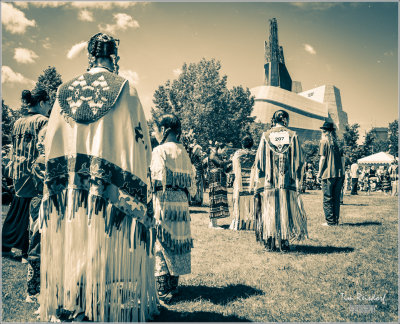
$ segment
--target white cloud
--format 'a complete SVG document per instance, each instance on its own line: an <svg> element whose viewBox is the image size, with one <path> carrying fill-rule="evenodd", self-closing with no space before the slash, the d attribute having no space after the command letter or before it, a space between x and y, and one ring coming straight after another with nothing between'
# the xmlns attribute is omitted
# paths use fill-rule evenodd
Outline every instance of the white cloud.
<svg viewBox="0 0 400 324"><path fill-rule="evenodd" d="M30 63L34 63L38 56L35 52L29 49L23 48L15 48L14 57L15 60L19 63L25 64Z"/></svg>
<svg viewBox="0 0 400 324"><path fill-rule="evenodd" d="M84 21L93 22L94 20L93 13L91 11L84 9L78 13L78 19Z"/></svg>
<svg viewBox="0 0 400 324"><path fill-rule="evenodd" d="M1 79L2 84L5 83L20 84L24 84L32 86L36 83L35 82L25 77L21 74L17 72L15 72L8 66L2 66L2 81Z"/></svg>
<svg viewBox="0 0 400 324"><path fill-rule="evenodd" d="M83 10L79 12L78 17L79 20L84 21L92 22L94 21L93 14L92 12L85 9L83 9Z"/></svg>
<svg viewBox="0 0 400 324"><path fill-rule="evenodd" d="M26 32L27 27L32 27L36 26L35 20L30 20L26 18L25 13L16 8L14 8L11 4L7 3L2 3L1 12L2 10L2 23L6 30L7 30L13 34L22 34Z"/></svg>
<svg viewBox="0 0 400 324"><path fill-rule="evenodd" d="M342 4L337 2L294 2L289 4L291 5L301 9L307 10L311 10L322 11L330 9L334 7L341 6L342 6Z"/></svg>
<svg viewBox="0 0 400 324"><path fill-rule="evenodd" d="M48 49L52 48L51 47L51 44L50 39L51 38L47 37L45 39L41 41L42 43L43 48Z"/></svg>
<svg viewBox="0 0 400 324"><path fill-rule="evenodd" d="M72 59L75 58L82 52L86 49L87 49L88 44L86 41L82 41L82 42L76 44L72 46L70 50L68 51L67 56L68 59Z"/></svg>
<svg viewBox="0 0 400 324"><path fill-rule="evenodd" d="M182 72L183 71L179 68L177 68L173 70L173 75L176 77L178 77Z"/></svg>
<svg viewBox="0 0 400 324"><path fill-rule="evenodd" d="M28 2L23 2L18 1L14 2L14 5L23 9L29 8L28 7Z"/></svg>
<svg viewBox="0 0 400 324"><path fill-rule="evenodd" d="M128 29L129 28L138 28L140 27L138 21L134 20L131 16L124 13L118 13L113 15L115 20L115 24L106 24L105 26L99 25L98 26L101 31L112 34L116 33L118 31L124 31Z"/></svg>
<svg viewBox="0 0 400 324"><path fill-rule="evenodd" d="M48 7L55 8L63 6L67 4L68 4L68 2L54 1L36 1L34 2L29 2L29 4L35 7Z"/></svg>
<svg viewBox="0 0 400 324"><path fill-rule="evenodd" d="M128 80L130 85L137 86L139 82L139 77L138 73L131 70L120 70L119 73L119 75L127 79Z"/></svg>
<svg viewBox="0 0 400 324"><path fill-rule="evenodd" d="M92 1L88 2L82 1L75 1L77 2L72 2L70 3L72 7L79 8L86 8L99 9L108 10L114 8L126 8L135 6L139 4L147 4L144 2L128 2L124 1L112 2L106 2Z"/></svg>
<svg viewBox="0 0 400 324"><path fill-rule="evenodd" d="M316 53L315 49L310 45L308 44L304 44L304 47L305 51L313 55L317 54Z"/></svg>

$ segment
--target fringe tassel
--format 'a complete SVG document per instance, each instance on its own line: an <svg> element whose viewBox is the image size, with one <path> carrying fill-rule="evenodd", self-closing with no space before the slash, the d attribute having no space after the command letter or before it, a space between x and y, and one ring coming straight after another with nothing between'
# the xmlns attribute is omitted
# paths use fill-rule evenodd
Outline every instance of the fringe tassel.
<svg viewBox="0 0 400 324"><path fill-rule="evenodd" d="M114 230L111 236L105 234L106 218L103 214L109 210L108 206L92 215L91 224L87 226L87 211L84 207L78 209L71 221L63 219L58 230L56 209L50 216L47 227L43 228L42 235L41 255L42 259L41 268L41 276L40 313L42 321L48 321L52 315L56 315L57 309L61 308L71 311L84 311L91 321L109 322L135 322L151 320L153 315L157 313L157 298L154 279L154 256L153 249L155 238L151 231L132 217L125 217L121 222L119 230Z"/></svg>
<svg viewBox="0 0 400 324"><path fill-rule="evenodd" d="M67 220L70 221L75 218L76 213L82 208L84 209L87 215L87 225L91 225L91 222L94 215L102 214L105 219L105 233L111 237L113 230L119 230L121 224L126 217L132 218L126 214L102 197L88 194L90 193L86 190L66 189L60 193L50 196L46 199L43 199L41 211L40 226L43 227L43 225L47 226L50 214L57 212L55 216L59 225L56 230L58 230L62 221L64 220L67 206L68 210ZM147 237L143 236L143 241L148 241Z"/></svg>
<svg viewBox="0 0 400 324"><path fill-rule="evenodd" d="M174 172L170 171L172 170L167 169L167 174L166 179L167 185L170 185L174 187L183 188L190 188L192 184L190 175L186 173Z"/></svg>
<svg viewBox="0 0 400 324"><path fill-rule="evenodd" d="M163 228L162 226L158 226L157 229L157 237L164 247L174 254L182 254L190 252L193 247L193 240L192 238L188 238L181 240L173 239L170 233Z"/></svg>
<svg viewBox="0 0 400 324"><path fill-rule="evenodd" d="M190 214L187 209L181 210L183 209L168 209L164 211L163 220L176 221L190 221Z"/></svg>
<svg viewBox="0 0 400 324"><path fill-rule="evenodd" d="M261 224L263 235L262 239L267 240L268 237L273 237L282 240L294 239L301 240L308 237L307 226L307 219L301 198L295 191L283 189L272 189L264 192L263 206L261 208L262 215L261 218Z"/></svg>

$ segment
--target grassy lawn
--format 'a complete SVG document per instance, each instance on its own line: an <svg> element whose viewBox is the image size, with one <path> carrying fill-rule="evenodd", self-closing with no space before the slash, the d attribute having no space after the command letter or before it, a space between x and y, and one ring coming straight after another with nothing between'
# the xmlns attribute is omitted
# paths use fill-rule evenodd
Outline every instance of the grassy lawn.
<svg viewBox="0 0 400 324"><path fill-rule="evenodd" d="M227 229L231 219L219 220L222 229L208 229L208 208L192 207L191 211L193 236L195 240L192 255L192 274L180 277L180 294L172 304L162 310L155 320L171 322L186 321L202 322L243 321L272 322L306 321L327 322L349 321L362 322L398 322L398 199L378 193L370 195L346 196L341 211L341 225L337 227L323 227L322 196L319 190L302 195L308 216L309 240L293 243L291 252L283 254L265 251L263 247L255 241L254 233L249 231L233 232ZM39 306L24 303L25 291L26 265L14 260L3 258L3 321L38 321L32 312ZM372 305L363 309L357 305Z"/></svg>

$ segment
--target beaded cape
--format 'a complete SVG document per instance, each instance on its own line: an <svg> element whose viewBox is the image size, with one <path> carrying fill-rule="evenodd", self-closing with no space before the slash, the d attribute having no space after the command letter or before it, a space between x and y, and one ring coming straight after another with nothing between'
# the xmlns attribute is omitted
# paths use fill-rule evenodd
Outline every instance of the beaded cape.
<svg viewBox="0 0 400 324"><path fill-rule="evenodd" d="M58 95L58 100L61 107L61 111L62 115L72 118L74 121L82 123L91 123L99 119L109 112L114 105L124 85L127 80L117 75L110 72L103 71L95 74L85 73L61 85Z"/></svg>

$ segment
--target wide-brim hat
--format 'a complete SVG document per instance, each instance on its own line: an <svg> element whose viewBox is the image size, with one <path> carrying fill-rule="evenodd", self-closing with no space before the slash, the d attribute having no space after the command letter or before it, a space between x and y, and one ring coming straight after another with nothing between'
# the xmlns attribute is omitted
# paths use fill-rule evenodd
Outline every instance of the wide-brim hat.
<svg viewBox="0 0 400 324"><path fill-rule="evenodd" d="M319 128L325 130L330 131L335 130L335 128L333 122L325 121L322 127Z"/></svg>

